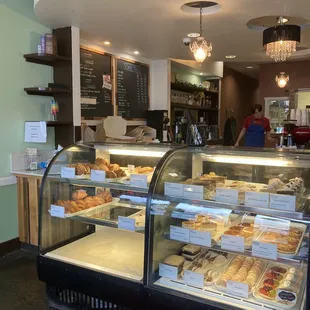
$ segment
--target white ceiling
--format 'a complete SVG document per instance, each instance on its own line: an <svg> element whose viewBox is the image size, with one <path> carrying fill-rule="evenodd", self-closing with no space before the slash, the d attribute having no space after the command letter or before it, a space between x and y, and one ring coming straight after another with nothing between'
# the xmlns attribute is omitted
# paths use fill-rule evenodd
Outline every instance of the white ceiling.
<svg viewBox="0 0 310 310"><path fill-rule="evenodd" d="M35 11L41 22L53 28L57 28L71 25L79 27L83 32L86 40L92 40L98 44L105 40L111 41L114 50L129 54L136 50L140 51L141 56L147 59L175 58L180 59L193 59L188 47L183 45L182 40L189 32L197 32L199 28L198 16L183 13L179 7L189 0L36 0ZM238 56L232 62L243 62L247 64L271 61L264 53L262 45L262 32L248 29L246 23L251 19L262 16L276 15L295 16L310 21L310 0L217 0L222 8L219 12L204 17L203 22L204 36L213 43L212 61L226 61L225 55L233 54ZM310 48L310 27L302 30L301 46ZM301 51L303 58L310 57L310 50Z"/></svg>

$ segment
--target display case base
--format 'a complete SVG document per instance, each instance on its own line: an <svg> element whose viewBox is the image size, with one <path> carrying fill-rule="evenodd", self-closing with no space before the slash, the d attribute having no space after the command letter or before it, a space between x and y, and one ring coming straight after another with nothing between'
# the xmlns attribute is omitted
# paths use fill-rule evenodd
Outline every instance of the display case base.
<svg viewBox="0 0 310 310"><path fill-rule="evenodd" d="M83 268L55 260L39 255L37 259L37 264L38 276L41 281L46 283L48 296L51 302L57 304L58 302L61 306L69 307L69 309L98 309L143 310L147 309L144 305L143 287L142 283L136 282ZM112 306L116 308L108 308ZM90 306L95 304L95 307Z"/></svg>

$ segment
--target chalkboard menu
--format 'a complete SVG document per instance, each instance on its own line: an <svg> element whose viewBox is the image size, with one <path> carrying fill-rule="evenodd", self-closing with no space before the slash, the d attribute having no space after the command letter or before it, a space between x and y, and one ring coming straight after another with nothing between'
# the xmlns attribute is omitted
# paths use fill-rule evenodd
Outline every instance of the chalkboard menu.
<svg viewBox="0 0 310 310"><path fill-rule="evenodd" d="M81 86L81 116L88 118L111 116L113 115L112 94L111 67L111 56L94 52L81 48L80 51L80 64Z"/></svg>
<svg viewBox="0 0 310 310"><path fill-rule="evenodd" d="M145 111L147 111L149 106L149 93L148 89L149 79L149 70L148 66L138 63L134 63L119 59L117 61L117 97L118 115L127 118L145 118Z"/></svg>

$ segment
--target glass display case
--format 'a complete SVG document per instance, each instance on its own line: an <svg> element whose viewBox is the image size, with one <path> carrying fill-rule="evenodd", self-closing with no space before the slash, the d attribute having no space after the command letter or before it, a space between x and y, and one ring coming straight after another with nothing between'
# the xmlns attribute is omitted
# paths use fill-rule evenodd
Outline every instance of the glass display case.
<svg viewBox="0 0 310 310"><path fill-rule="evenodd" d="M39 277L48 282L49 278L42 275L48 271L42 267L46 261L61 262L86 269L141 283L143 280L145 211L148 189L155 167L164 155L170 150L170 145L142 144L108 144L79 144L64 149L55 156L48 168L42 181L40 203L39 236L40 257L39 262Z"/></svg>
<svg viewBox="0 0 310 310"><path fill-rule="evenodd" d="M153 178L150 189L147 212L147 222L148 232L146 274L148 289L170 296L171 306L179 299L184 299L181 308L194 309L185 303L193 301L203 305L203 309L295 309L309 309L309 302L305 297L310 293L307 285L309 245L309 223L310 153L300 151L262 150L208 147L179 149L166 156L165 162L158 170L157 178Z"/></svg>

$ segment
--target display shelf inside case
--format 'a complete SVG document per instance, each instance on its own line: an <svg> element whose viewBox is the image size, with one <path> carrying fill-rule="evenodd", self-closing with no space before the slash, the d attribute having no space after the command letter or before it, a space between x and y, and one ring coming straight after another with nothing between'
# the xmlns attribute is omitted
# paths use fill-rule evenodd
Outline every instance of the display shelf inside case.
<svg viewBox="0 0 310 310"><path fill-rule="evenodd" d="M118 230L108 227L101 227L98 231L86 237L47 253L45 256L62 261L93 270L131 279L138 281L142 280L143 274L144 244L144 236L141 234L133 233L129 233L126 231Z"/></svg>

